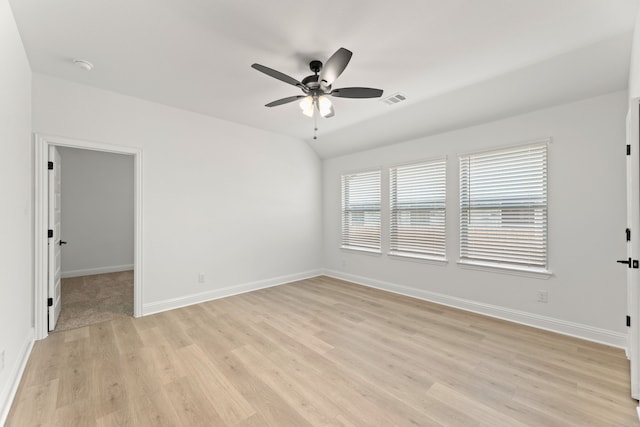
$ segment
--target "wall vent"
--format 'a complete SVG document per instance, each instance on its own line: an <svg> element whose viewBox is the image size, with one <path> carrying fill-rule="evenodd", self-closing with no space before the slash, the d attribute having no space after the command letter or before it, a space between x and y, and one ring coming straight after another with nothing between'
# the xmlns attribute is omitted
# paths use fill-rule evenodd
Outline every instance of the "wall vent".
<svg viewBox="0 0 640 427"><path fill-rule="evenodd" d="M401 102L407 100L406 96L400 93L396 93L392 95L382 99L381 101L388 105L393 105Z"/></svg>

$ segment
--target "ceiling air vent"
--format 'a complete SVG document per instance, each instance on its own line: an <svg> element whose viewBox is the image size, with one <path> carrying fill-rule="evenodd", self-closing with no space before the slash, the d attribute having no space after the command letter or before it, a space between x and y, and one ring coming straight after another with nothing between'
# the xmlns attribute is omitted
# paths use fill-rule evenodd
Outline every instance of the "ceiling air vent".
<svg viewBox="0 0 640 427"><path fill-rule="evenodd" d="M406 96L400 93L396 93L388 97L382 99L381 101L388 105L393 105L401 102L406 100Z"/></svg>

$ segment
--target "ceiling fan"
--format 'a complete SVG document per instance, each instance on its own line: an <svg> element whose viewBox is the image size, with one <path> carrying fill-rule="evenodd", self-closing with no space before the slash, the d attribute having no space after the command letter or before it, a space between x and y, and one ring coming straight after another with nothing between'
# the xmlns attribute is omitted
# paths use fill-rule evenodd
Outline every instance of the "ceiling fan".
<svg viewBox="0 0 640 427"><path fill-rule="evenodd" d="M265 105L267 107L272 107L292 102L301 99L300 106L306 116L315 118L318 112L322 117L329 118L335 116L335 111L331 102L327 96L346 98L376 98L382 96L383 90L363 87L351 87L332 89L333 83L344 71L352 56L352 52L344 48L339 48L324 64L320 61L314 60L309 63L310 70L315 74L306 77L299 81L283 73L257 63L252 64L252 68L277 79L301 89L304 95L296 95L276 100Z"/></svg>

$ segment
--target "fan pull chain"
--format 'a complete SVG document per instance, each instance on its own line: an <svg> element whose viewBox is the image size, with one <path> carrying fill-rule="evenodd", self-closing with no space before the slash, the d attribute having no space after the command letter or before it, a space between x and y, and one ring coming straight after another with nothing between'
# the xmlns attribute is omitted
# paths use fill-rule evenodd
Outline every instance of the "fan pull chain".
<svg viewBox="0 0 640 427"><path fill-rule="evenodd" d="M314 127L314 134L313 139L316 140L317 140L317 129L318 131L317 122L317 117L319 113L319 107L317 99L315 101L315 107L313 111Z"/></svg>

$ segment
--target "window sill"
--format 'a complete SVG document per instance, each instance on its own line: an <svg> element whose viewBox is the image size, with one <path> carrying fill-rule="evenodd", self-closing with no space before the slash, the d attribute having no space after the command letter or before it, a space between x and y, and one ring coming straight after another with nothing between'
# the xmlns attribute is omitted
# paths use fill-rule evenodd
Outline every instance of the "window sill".
<svg viewBox="0 0 640 427"><path fill-rule="evenodd" d="M522 276L547 280L554 274L550 271L545 269L513 266L503 264L477 261L459 260L457 263L463 268L476 270L489 271L497 273Z"/></svg>
<svg viewBox="0 0 640 427"><path fill-rule="evenodd" d="M380 255L382 254L381 250L363 248L347 246L340 246L340 249L352 252L368 254L369 255Z"/></svg>
<svg viewBox="0 0 640 427"><path fill-rule="evenodd" d="M424 255L415 254L398 252L391 252L387 253L390 258L400 260L406 261L421 262L435 264L440 265L444 264L448 264L448 260L446 258Z"/></svg>

